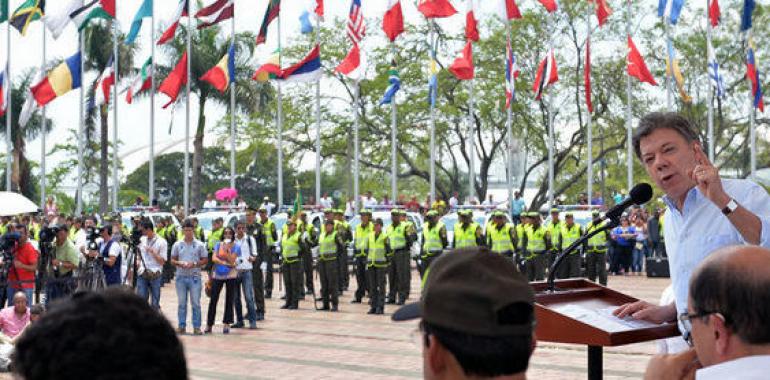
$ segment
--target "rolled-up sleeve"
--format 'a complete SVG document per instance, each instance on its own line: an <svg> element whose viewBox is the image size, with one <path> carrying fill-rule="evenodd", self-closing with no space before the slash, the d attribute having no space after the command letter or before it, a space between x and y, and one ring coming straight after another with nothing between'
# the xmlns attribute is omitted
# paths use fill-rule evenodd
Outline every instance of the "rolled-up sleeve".
<svg viewBox="0 0 770 380"><path fill-rule="evenodd" d="M760 219L761 225L761 233L759 243L760 246L770 249L770 196L764 188L754 183L747 192L743 199L736 199L737 202L745 207L749 211L755 214ZM740 237L744 244L748 244L742 236Z"/></svg>

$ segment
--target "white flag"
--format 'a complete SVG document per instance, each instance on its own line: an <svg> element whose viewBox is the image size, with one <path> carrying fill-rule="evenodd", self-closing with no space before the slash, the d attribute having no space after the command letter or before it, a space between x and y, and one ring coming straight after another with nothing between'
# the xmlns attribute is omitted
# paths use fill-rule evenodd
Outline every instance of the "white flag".
<svg viewBox="0 0 770 380"><path fill-rule="evenodd" d="M34 97L30 88L28 91L26 99L19 116L19 124L21 127L25 127L29 121L31 117L34 112L38 107L37 103ZM43 78L46 74L43 68L40 69L34 79L31 83L39 83Z"/></svg>
<svg viewBox="0 0 770 380"><path fill-rule="evenodd" d="M44 23L55 39L58 39L64 29L71 20L70 15L72 13L83 6L83 0L71 0L70 3L55 14L47 12L46 13L43 19Z"/></svg>

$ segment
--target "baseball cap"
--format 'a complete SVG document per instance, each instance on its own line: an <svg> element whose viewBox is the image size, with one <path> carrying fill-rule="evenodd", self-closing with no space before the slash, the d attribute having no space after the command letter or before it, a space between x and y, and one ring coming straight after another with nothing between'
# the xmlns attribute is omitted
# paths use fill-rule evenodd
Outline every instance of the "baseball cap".
<svg viewBox="0 0 770 380"><path fill-rule="evenodd" d="M520 335L530 335L534 328L534 292L522 274L518 272L513 262L500 255L492 253L486 248L474 248L460 249L440 256L429 267L420 302L404 305L391 316L394 321L404 321L419 318L430 324L460 332L481 336ZM528 318L510 318L509 310L519 310L522 303L530 305Z"/></svg>
<svg viewBox="0 0 770 380"><path fill-rule="evenodd" d="M362 215L367 215L371 216L372 215L372 211L369 209L364 209L359 213Z"/></svg>
<svg viewBox="0 0 770 380"><path fill-rule="evenodd" d="M431 210L427 212L426 215L428 217L438 216L438 212L434 210Z"/></svg>

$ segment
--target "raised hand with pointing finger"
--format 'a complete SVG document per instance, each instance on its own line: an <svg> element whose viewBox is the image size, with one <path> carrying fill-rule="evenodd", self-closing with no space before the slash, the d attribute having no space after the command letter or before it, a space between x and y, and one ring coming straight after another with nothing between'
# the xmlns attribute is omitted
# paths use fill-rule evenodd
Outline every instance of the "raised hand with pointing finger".
<svg viewBox="0 0 770 380"><path fill-rule="evenodd" d="M719 173L719 169L711 163L700 145L694 145L696 165L688 174L703 195L714 203L720 209L724 208L730 200L730 196L724 191Z"/></svg>

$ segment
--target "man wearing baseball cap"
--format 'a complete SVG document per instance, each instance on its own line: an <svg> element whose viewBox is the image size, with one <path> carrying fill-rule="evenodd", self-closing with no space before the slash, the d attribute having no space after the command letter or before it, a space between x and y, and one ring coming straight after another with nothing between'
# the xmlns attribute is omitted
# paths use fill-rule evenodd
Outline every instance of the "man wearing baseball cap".
<svg viewBox="0 0 770 380"><path fill-rule="evenodd" d="M504 378L523 379L536 344L534 302L534 292L511 260L482 248L475 247L457 250L441 256L433 262L427 274L420 302L403 306L392 315L394 322L421 318L420 324L424 379Z"/></svg>

